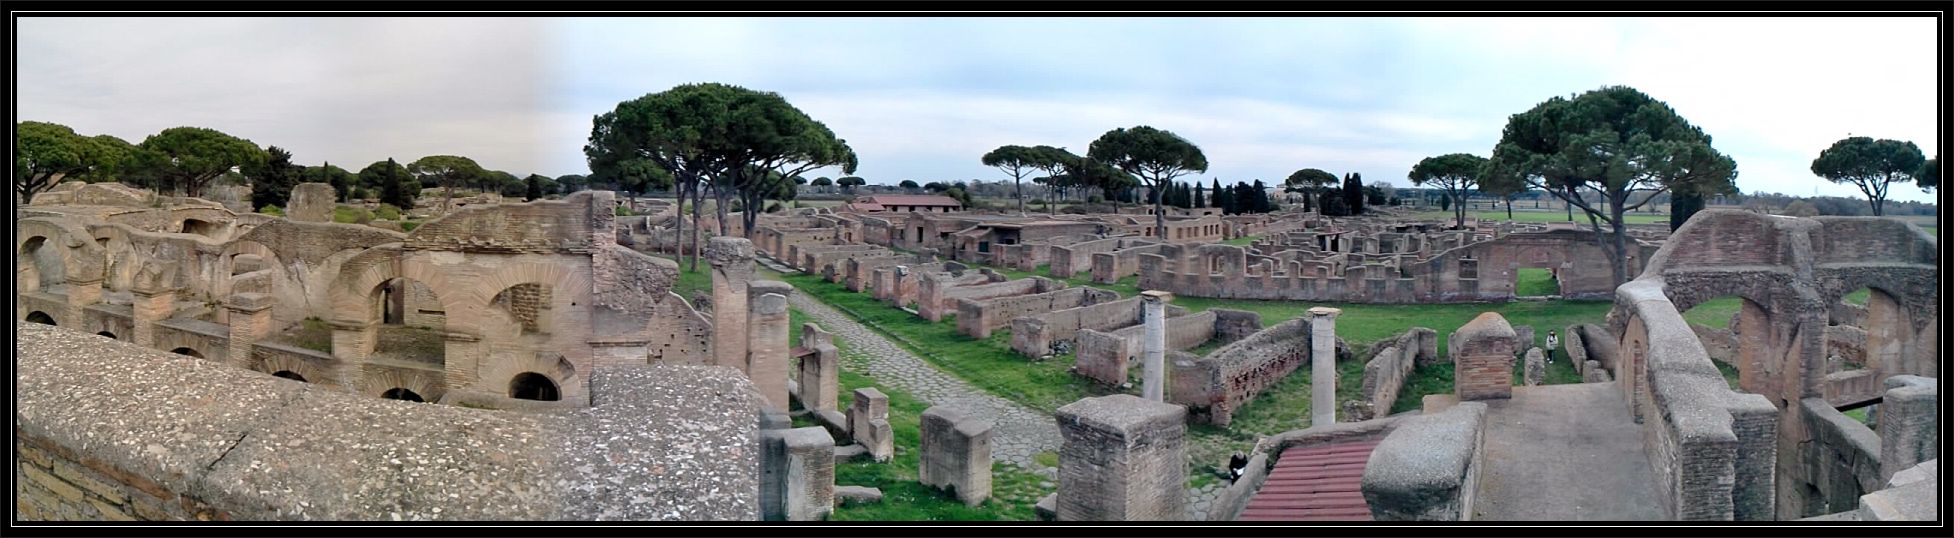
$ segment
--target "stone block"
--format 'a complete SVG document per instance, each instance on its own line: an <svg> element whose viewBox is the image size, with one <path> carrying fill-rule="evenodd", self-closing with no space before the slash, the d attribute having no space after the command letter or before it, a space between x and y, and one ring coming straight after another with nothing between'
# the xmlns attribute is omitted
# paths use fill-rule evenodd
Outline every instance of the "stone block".
<svg viewBox="0 0 1954 538"><path fill-rule="evenodd" d="M1587 360L1583 366L1583 372L1582 377L1584 383L1590 383L1607 382L1612 381L1612 377L1608 371L1600 366L1599 361L1591 360Z"/></svg>
<svg viewBox="0 0 1954 538"><path fill-rule="evenodd" d="M1181 406L1151 401L1131 395L1123 394L1084 399L1059 408L1055 416L1064 440L1060 452L1059 485L1055 512L1059 521L1172 521L1188 519L1184 454L1186 409Z"/></svg>
<svg viewBox="0 0 1954 538"><path fill-rule="evenodd" d="M766 430L761 433L762 448L761 498L762 518L769 521L817 521L832 511L834 498L834 440L824 429L816 427L782 430Z"/></svg>
<svg viewBox="0 0 1954 538"><path fill-rule="evenodd" d="M836 486L834 493L837 501L844 504L867 504L880 503L883 498L883 494L878 488L861 486Z"/></svg>
<svg viewBox="0 0 1954 538"><path fill-rule="evenodd" d="M310 182L297 184L293 187L284 211L287 219L299 222L331 222L337 199L337 193L331 185L326 183Z"/></svg>
<svg viewBox="0 0 1954 538"><path fill-rule="evenodd" d="M1376 521L1464 521L1471 520L1473 495L1481 461L1480 449L1483 444L1486 405L1478 402L1462 402L1439 412L1406 419L1374 449L1361 481L1361 489Z"/></svg>
<svg viewBox="0 0 1954 538"><path fill-rule="evenodd" d="M1486 311L1454 333L1455 392L1461 400L1510 398L1513 360L1516 354L1517 337L1510 325L1497 313Z"/></svg>
<svg viewBox="0 0 1954 538"><path fill-rule="evenodd" d="M852 404L847 414L848 432L855 442L864 446L876 461L887 461L894 455L892 426L888 423L888 397L875 388L863 388L854 390Z"/></svg>
<svg viewBox="0 0 1954 538"><path fill-rule="evenodd" d="M991 436L994 422L986 419L970 416L960 411L937 405L925 411L921 418L921 451L919 479L925 485L949 490L967 505L976 506L989 497L991 492Z"/></svg>
<svg viewBox="0 0 1954 538"><path fill-rule="evenodd" d="M1921 462L1936 459L1939 451L1937 379L1911 375L1898 375L1885 379L1886 392L1883 397L1877 424L1880 441L1881 477L1890 479L1900 470L1912 467Z"/></svg>
<svg viewBox="0 0 1954 538"><path fill-rule="evenodd" d="M806 352L799 353L798 378L799 395L804 408L822 411L838 411L838 372L840 367L838 349L831 343L830 335L812 323L804 323L801 329L801 349Z"/></svg>
<svg viewBox="0 0 1954 538"><path fill-rule="evenodd" d="M1536 343L1534 329L1530 326L1513 326L1516 336L1518 345L1518 349L1524 350L1533 347Z"/></svg>
<svg viewBox="0 0 1954 538"><path fill-rule="evenodd" d="M1528 350L1525 355L1523 379L1526 385L1531 386L1539 385L1544 380L1545 360L1543 352L1540 348L1535 347Z"/></svg>
<svg viewBox="0 0 1954 538"><path fill-rule="evenodd" d="M1042 521L1055 521L1057 518L1056 506L1057 502L1057 493L1042 496L1039 501L1035 504L1034 509L1037 518Z"/></svg>

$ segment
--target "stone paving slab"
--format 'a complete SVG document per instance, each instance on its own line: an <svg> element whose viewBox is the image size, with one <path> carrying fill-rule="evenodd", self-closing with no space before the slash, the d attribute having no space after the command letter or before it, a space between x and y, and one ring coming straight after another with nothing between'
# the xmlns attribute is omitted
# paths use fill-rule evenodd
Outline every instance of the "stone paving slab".
<svg viewBox="0 0 1954 538"><path fill-rule="evenodd" d="M1487 521L1647 521L1664 519L1653 472L1643 446L1641 426L1633 422L1614 383L1514 386L1511 399L1478 400L1488 405L1483 462L1473 519Z"/></svg>

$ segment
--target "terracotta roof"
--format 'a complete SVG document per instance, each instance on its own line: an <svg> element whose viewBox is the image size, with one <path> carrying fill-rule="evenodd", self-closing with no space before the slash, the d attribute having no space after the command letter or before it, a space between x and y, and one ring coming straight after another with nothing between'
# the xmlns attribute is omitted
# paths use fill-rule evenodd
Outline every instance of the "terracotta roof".
<svg viewBox="0 0 1954 538"><path fill-rule="evenodd" d="M885 207L880 204L864 202L855 202L847 204L847 207L852 210L861 212L884 211Z"/></svg>
<svg viewBox="0 0 1954 538"><path fill-rule="evenodd" d="M1290 448L1283 453L1260 488L1237 519L1243 521L1371 521L1371 514L1360 487L1364 469L1377 441Z"/></svg>
<svg viewBox="0 0 1954 538"><path fill-rule="evenodd" d="M936 195L873 195L856 199L858 203L880 204L886 206L891 205L914 206L945 206L960 207L961 203L951 197Z"/></svg>

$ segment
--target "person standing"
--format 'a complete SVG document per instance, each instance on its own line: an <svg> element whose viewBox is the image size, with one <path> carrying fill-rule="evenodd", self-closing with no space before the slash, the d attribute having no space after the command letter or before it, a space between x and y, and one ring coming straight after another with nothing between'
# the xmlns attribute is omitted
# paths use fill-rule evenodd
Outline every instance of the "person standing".
<svg viewBox="0 0 1954 538"><path fill-rule="evenodd" d="M1546 359L1546 363L1550 364L1553 362L1555 353L1559 343L1559 339L1555 330L1550 330L1545 342Z"/></svg>

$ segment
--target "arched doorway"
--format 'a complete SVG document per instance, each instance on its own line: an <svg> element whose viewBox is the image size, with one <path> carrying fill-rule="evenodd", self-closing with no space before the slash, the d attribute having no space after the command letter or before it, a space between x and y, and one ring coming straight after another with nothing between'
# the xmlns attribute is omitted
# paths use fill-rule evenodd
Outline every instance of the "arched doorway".
<svg viewBox="0 0 1954 538"><path fill-rule="evenodd" d="M17 271L17 285L21 291L47 291L65 283L65 265L58 247L49 245L47 236L35 236L23 242L18 254Z"/></svg>
<svg viewBox="0 0 1954 538"><path fill-rule="evenodd" d="M24 320L31 323L37 323L52 326L58 325L52 317L46 313L41 311L36 311L29 313Z"/></svg>
<svg viewBox="0 0 1954 538"><path fill-rule="evenodd" d="M382 398L414 402L426 402L423 397L411 390L404 388L394 388L386 391L382 394Z"/></svg>
<svg viewBox="0 0 1954 538"><path fill-rule="evenodd" d="M1689 322L1712 361L1734 391L1773 394L1776 391L1760 391L1757 383L1766 382L1765 375L1776 375L1779 365L1765 358L1771 354L1771 335L1770 314L1758 304L1740 296L1723 296L1699 303L1683 313L1684 319Z"/></svg>
<svg viewBox="0 0 1954 538"><path fill-rule="evenodd" d="M306 378L302 376L302 375L290 370L282 370L272 373L272 376L302 382L307 382Z"/></svg>
<svg viewBox="0 0 1954 538"><path fill-rule="evenodd" d="M545 376L534 372L524 372L516 376L510 381L510 398L544 401L560 401L560 391L556 383Z"/></svg>
<svg viewBox="0 0 1954 538"><path fill-rule="evenodd" d="M107 331L103 331L96 333L98 336L102 336L111 339L115 339L117 338L115 334L111 332Z"/></svg>
<svg viewBox="0 0 1954 538"><path fill-rule="evenodd" d="M197 358L205 358L205 356L200 352L194 349L187 347L180 347L172 350L172 353L189 356Z"/></svg>

